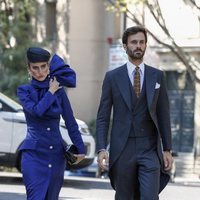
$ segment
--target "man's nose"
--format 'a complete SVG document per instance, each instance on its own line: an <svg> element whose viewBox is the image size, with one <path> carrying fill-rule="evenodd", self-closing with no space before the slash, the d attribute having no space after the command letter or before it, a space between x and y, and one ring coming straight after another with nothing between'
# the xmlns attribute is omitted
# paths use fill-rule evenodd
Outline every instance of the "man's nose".
<svg viewBox="0 0 200 200"><path fill-rule="evenodd" d="M140 42L137 42L137 47L139 47L140 49L141 46Z"/></svg>

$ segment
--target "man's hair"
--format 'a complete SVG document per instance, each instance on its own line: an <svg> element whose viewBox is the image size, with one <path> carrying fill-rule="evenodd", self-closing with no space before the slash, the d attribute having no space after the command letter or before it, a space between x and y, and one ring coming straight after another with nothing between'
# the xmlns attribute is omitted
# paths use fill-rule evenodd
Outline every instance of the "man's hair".
<svg viewBox="0 0 200 200"><path fill-rule="evenodd" d="M124 32L122 38L122 42L123 44L127 44L127 42L129 35L133 35L139 33L137 32L142 32L144 34L145 38L145 43L147 43L147 32L146 28L145 28L142 26L132 26L134 27L127 28Z"/></svg>

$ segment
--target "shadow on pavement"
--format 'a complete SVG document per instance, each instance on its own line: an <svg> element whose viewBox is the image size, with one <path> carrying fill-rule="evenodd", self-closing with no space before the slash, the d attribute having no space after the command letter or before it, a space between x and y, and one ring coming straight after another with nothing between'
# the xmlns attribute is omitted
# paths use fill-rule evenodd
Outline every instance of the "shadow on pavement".
<svg viewBox="0 0 200 200"><path fill-rule="evenodd" d="M1 177L0 175L0 183L3 184L14 184L12 183L19 185L23 185L23 182L21 177Z"/></svg>
<svg viewBox="0 0 200 200"><path fill-rule="evenodd" d="M108 190L112 189L111 185L110 184L109 179L103 179L106 181L102 181L102 179L94 178L83 178L83 179L80 177L67 177L65 176L63 187L70 187L80 189L97 189ZM23 181L21 177L10 177L0 176L0 184L7 184L23 185ZM175 181L174 183L170 183L167 185L172 186L191 187L200 187L200 181L197 182L193 181ZM0 199L1 200L3 200L4 199Z"/></svg>
<svg viewBox="0 0 200 200"><path fill-rule="evenodd" d="M25 194L13 193L4 192L0 192L0 200L26 200L26 196ZM67 199L72 200L80 200L80 198L72 197L67 198L69 197L60 197L59 200L69 200Z"/></svg>
<svg viewBox="0 0 200 200"><path fill-rule="evenodd" d="M94 178L95 179L81 180L82 179L76 180L71 179L69 180L65 179L64 182L63 187L70 187L80 189L97 189L108 190L112 189L109 181L105 182L104 180L103 182L99 180Z"/></svg>
<svg viewBox="0 0 200 200"><path fill-rule="evenodd" d="M108 180L106 183L104 180L103 182L98 179L93 178L91 179L84 179L82 180L78 178L75 179L71 178L69 179L65 179L64 182L63 187L71 187L79 189L108 189L108 190L112 189ZM23 185L23 183L22 178L18 177L0 177L0 184L8 184ZM2 200L1 198L0 200Z"/></svg>
<svg viewBox="0 0 200 200"><path fill-rule="evenodd" d="M72 197L59 197L59 200L80 200L80 198Z"/></svg>
<svg viewBox="0 0 200 200"><path fill-rule="evenodd" d="M25 194L13 193L4 192L0 192L0 199L3 200L26 200L26 195Z"/></svg>
<svg viewBox="0 0 200 200"><path fill-rule="evenodd" d="M199 189L200 185L200 182L177 182L173 183L170 183L167 185L172 186L188 187L198 187Z"/></svg>
<svg viewBox="0 0 200 200"><path fill-rule="evenodd" d="M110 184L109 180L105 181L104 181L101 179L91 178L87 178L81 179L81 177L65 177L63 185L63 187L70 187L80 189L97 189L108 190L112 189L110 185ZM0 176L0 184L4 184L13 185L13 184L18 185L23 185L23 182L21 177L5 177ZM0 200L4 200L2 199L0 199ZM1 192L0 195L1 197ZM13 200L12 197L11 199Z"/></svg>

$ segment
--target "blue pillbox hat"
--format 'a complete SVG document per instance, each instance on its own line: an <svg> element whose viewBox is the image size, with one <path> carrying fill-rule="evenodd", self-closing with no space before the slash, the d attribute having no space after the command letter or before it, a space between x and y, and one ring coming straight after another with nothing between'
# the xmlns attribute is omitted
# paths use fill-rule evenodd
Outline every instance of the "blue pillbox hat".
<svg viewBox="0 0 200 200"><path fill-rule="evenodd" d="M28 47L27 53L27 57L28 61L32 63L41 62L48 62L51 56L49 52L46 50L39 47L30 47L29 49Z"/></svg>

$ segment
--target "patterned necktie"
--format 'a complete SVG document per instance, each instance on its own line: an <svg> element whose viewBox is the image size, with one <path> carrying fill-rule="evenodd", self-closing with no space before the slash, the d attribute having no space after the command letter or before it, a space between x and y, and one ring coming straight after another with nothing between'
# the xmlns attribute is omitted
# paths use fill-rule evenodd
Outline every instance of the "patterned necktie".
<svg viewBox="0 0 200 200"><path fill-rule="evenodd" d="M138 98L140 94L140 77L139 68L138 65L135 69L134 76L134 90L137 97Z"/></svg>

